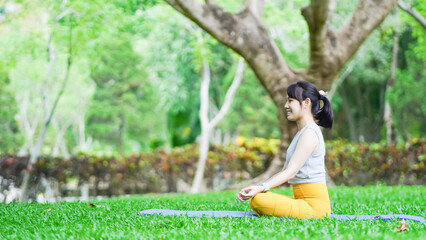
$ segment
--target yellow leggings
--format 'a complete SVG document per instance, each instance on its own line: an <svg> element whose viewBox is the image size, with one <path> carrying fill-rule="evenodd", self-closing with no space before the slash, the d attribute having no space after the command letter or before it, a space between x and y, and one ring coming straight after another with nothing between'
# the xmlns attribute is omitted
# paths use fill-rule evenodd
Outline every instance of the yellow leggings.
<svg viewBox="0 0 426 240"><path fill-rule="evenodd" d="M293 189L294 197L290 197L275 193L270 192L260 193L254 196L250 201L250 206L255 213L259 216L265 215L270 216L296 218L305 218L310 219L314 217L318 219L322 219L330 216L331 210L328 192L326 185L319 183L304 183L300 184L294 184Z"/></svg>

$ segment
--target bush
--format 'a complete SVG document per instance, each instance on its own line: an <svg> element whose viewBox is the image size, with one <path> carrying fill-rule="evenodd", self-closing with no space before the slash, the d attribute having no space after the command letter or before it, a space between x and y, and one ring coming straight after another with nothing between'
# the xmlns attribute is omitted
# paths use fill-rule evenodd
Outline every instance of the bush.
<svg viewBox="0 0 426 240"><path fill-rule="evenodd" d="M326 165L329 174L336 184L353 185L360 185L373 184L382 182L388 185L405 184L426 184L426 139L415 138L403 144L397 145L388 145L384 143L364 143L358 144L349 142L345 140L328 141L326 145L327 150Z"/></svg>
<svg viewBox="0 0 426 240"><path fill-rule="evenodd" d="M64 195L75 194L68 191L65 185L76 178L79 186L85 183L90 184L90 195L115 195L150 192L178 192L178 182L192 183L199 154L198 145L194 144L183 147L174 148L169 154L162 150L156 150L152 152L138 155L130 155L123 159L108 157L102 157L86 154L73 157L68 160L43 156L39 158L34 167L30 184L34 187L40 187L41 179L54 179L60 186L58 190ZM276 153L274 150L279 143L275 140L269 140L256 138L238 145L220 146L211 146L206 164L205 175L207 188L213 189L218 183L224 186L240 181L257 176L269 165ZM15 186L19 186L30 157L19 157L11 155L0 155L0 175L4 179L13 180ZM3 186L1 191L5 190L8 186Z"/></svg>
<svg viewBox="0 0 426 240"><path fill-rule="evenodd" d="M32 185L41 189L40 183L42 178L55 180L59 185L58 190L63 195L69 195L78 194L67 189L66 184L73 180L78 180L77 185L89 184L90 190L90 195L115 195L151 192L170 192L183 191L179 186L179 181L190 185L194 176L198 155L198 145L194 144L183 147L174 148L170 153L160 150L138 155L131 155L121 159L109 157L103 157L87 154L76 156L68 160L43 156L39 158L35 165L31 180ZM426 139L420 139L416 138L402 145L387 145L383 143L367 143L357 144L342 140L338 140L327 142L326 167L331 178L339 185L361 185L383 183L390 185L401 184L426 184ZM211 146L208 155L205 172L205 176L207 188L222 188L234 183L258 176L267 169L277 153L279 141L275 139L270 140L258 138L250 139L238 138L236 145L222 146ZM13 182L15 186L19 186L29 158L10 155L0 155L0 175L3 179L0 191L7 189L6 184Z"/></svg>

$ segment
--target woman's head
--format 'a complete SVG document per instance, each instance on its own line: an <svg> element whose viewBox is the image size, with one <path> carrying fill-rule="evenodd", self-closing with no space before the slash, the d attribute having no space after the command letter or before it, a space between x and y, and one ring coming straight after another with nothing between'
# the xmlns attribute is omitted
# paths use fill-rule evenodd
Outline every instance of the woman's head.
<svg viewBox="0 0 426 240"><path fill-rule="evenodd" d="M325 96L321 95L314 85L308 82L304 81L300 81L290 85L287 89L287 94L290 99L296 99L302 106L302 102L306 101L311 104L311 112L313 116L317 121L318 125L327 128L331 128L333 121L333 113L331 105L329 101ZM321 106L321 101L323 102L322 107Z"/></svg>

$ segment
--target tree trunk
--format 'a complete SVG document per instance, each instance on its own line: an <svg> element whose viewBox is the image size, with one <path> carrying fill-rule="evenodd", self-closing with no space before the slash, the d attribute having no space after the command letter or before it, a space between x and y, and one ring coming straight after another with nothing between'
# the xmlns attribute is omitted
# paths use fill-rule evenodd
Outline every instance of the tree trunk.
<svg viewBox="0 0 426 240"><path fill-rule="evenodd" d="M44 81L42 92L43 102L44 111L45 115L44 121L35 146L31 150L31 154L29 162L28 160L26 171L25 170L21 190L20 202L26 202L28 198L27 193L29 181L33 168L33 166L38 158L42 147L44 143L45 137L47 130L50 126L51 120L56 109L58 103L64 91L69 78L70 69L72 62L72 27L70 27L69 43L69 53L66 70L65 76L63 81L61 85L61 88L56 97L50 110L47 105L47 93L46 95L47 82L50 77L52 69L54 65L55 61L55 55L51 44L55 28L53 25L52 30L49 36L47 46L49 64ZM54 25L55 24L68 14L73 13L70 11L64 11L61 9L62 11L55 19ZM62 4L61 8L64 6Z"/></svg>
<svg viewBox="0 0 426 240"><path fill-rule="evenodd" d="M20 201L22 202L26 202L28 198L27 193L29 181L30 176L33 169L33 166L37 159L39 155L42 146L44 142L46 132L49 125L45 123L43 126L41 131L37 139L36 145L31 149L29 162L28 162L26 170L24 174L23 180L21 188L21 197Z"/></svg>
<svg viewBox="0 0 426 240"><path fill-rule="evenodd" d="M58 126L59 131L56 136L55 144L52 151L52 156L56 157L60 155L61 152L62 154L62 155L65 159L69 159L70 155L67 148L66 149L65 141L64 137L65 133L69 126L71 126L71 122L70 121L63 123L61 127L60 124L56 122L57 128ZM53 122L54 118L52 121Z"/></svg>
<svg viewBox="0 0 426 240"><path fill-rule="evenodd" d="M338 90L342 99L343 108L345 115L345 117L349 126L350 139L354 142L358 142L359 137L358 139L355 129L355 124L353 119L354 119L350 110L351 109L349 105L344 87L342 86L343 87L338 89L340 90Z"/></svg>
<svg viewBox="0 0 426 240"><path fill-rule="evenodd" d="M395 72L397 67L398 47L399 34L397 30L394 37L393 52L392 62L391 66L390 77L387 82L385 94L385 104L384 117L384 121L386 128L386 135L387 143L390 144L393 142L393 133L392 110L389 102L386 97L387 96L387 92L393 87L395 79Z"/></svg>
<svg viewBox="0 0 426 240"><path fill-rule="evenodd" d="M22 124L20 124L20 129L25 135L25 140L23 145L20 149L18 154L22 156L30 154L31 150L33 147L35 143L34 142L34 138L36 130L40 120L41 116L40 112L37 112L35 117L32 118L32 122L28 119L28 115L27 114L29 107L29 94L27 93L23 96L18 96L17 95L16 100L18 104L19 114L19 119Z"/></svg>
<svg viewBox="0 0 426 240"><path fill-rule="evenodd" d="M310 63L308 69L292 69L287 65L274 41L269 35L266 27L262 21L264 6L264 0L246 0L243 9L235 14L226 11L218 6L214 0L207 0L203 3L193 0L165 0L175 9L194 22L219 41L239 54L244 58L253 70L259 81L269 94L277 107L281 133L278 159L274 160L268 170L258 179L265 179L281 169L285 159L285 153L292 135L288 129L295 129L290 127L283 112L283 107L286 100L286 90L289 85L300 80L305 80L315 84L317 88L326 90L330 88L332 81L346 63L355 53L371 32L379 26L385 18L396 5L398 0L360 0L348 23L338 29L329 28L329 20L333 13L334 0L312 1L310 5L303 8L302 13L308 25L310 36Z"/></svg>
<svg viewBox="0 0 426 240"><path fill-rule="evenodd" d="M366 117L364 113L365 107L364 109L365 102L364 98L365 93L362 92L359 85L358 84L354 86L355 94L355 100L357 109L357 113L360 115L358 117L353 119L359 120L357 125L358 127L356 132L358 133L357 136L357 142L365 142L365 123L365 119Z"/></svg>
<svg viewBox="0 0 426 240"><path fill-rule="evenodd" d="M199 148L199 156L197 164L196 172L194 178L191 189L191 193L195 193L199 192L201 184L203 180L205 165L207 158L209 148L209 144L210 126L208 118L209 102L209 93L210 75L210 71L208 63L204 55L203 64L203 73L201 86L200 91L201 106L200 107L199 114L201 125L201 132Z"/></svg>
<svg viewBox="0 0 426 240"><path fill-rule="evenodd" d="M89 149L91 145L92 141L92 137L86 137L85 132L85 126L84 115L80 115L78 119L77 126L74 125L74 136L75 138L77 151L83 152L87 152Z"/></svg>
<svg viewBox="0 0 426 240"><path fill-rule="evenodd" d="M364 100L365 110L365 126L366 130L364 134L365 134L365 138L367 142L371 142L374 135L374 132L377 130L372 128L372 124L369 123L373 121L373 116L370 103L370 88L366 88L365 91L364 96L365 102Z"/></svg>
<svg viewBox="0 0 426 240"><path fill-rule="evenodd" d="M200 191L200 187L202 184L204 174L205 164L207 159L210 141L210 135L213 131L215 127L222 119L228 111L233 100L236 91L242 80L244 67L244 62L242 58L239 61L236 74L231 85L226 94L224 103L215 117L209 122L208 116L209 108L209 94L210 72L208 64L206 59L204 59L203 70L203 78L200 91L201 105L199 114L201 122L201 132L200 141L199 158L197 164L197 168L196 172L191 189L191 193L196 193Z"/></svg>
<svg viewBox="0 0 426 240"><path fill-rule="evenodd" d="M122 158L123 154L123 140L125 121L123 116L120 116L119 120L118 133L117 139L117 143L119 154Z"/></svg>

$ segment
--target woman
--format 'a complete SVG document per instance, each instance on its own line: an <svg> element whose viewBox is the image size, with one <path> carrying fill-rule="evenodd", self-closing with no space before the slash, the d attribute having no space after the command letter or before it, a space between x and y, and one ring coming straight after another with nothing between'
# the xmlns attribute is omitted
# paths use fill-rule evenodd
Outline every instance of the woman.
<svg viewBox="0 0 426 240"><path fill-rule="evenodd" d="M319 126L330 128L332 127L333 115L331 104L325 96L322 90L322 94L310 83L302 81L289 86L287 90L287 101L284 107L286 111L288 120L297 122L298 131L287 150L286 161L282 171L276 174L260 185L251 186L244 188L237 194L237 198L242 201L250 200L250 206L255 213L260 216L264 215L280 217L301 218L317 218L322 219L329 216L331 212L329 197L326 185L326 176L324 163L325 149L324 140ZM280 185L288 181L292 185L294 197L290 197L267 191L270 189Z"/></svg>

